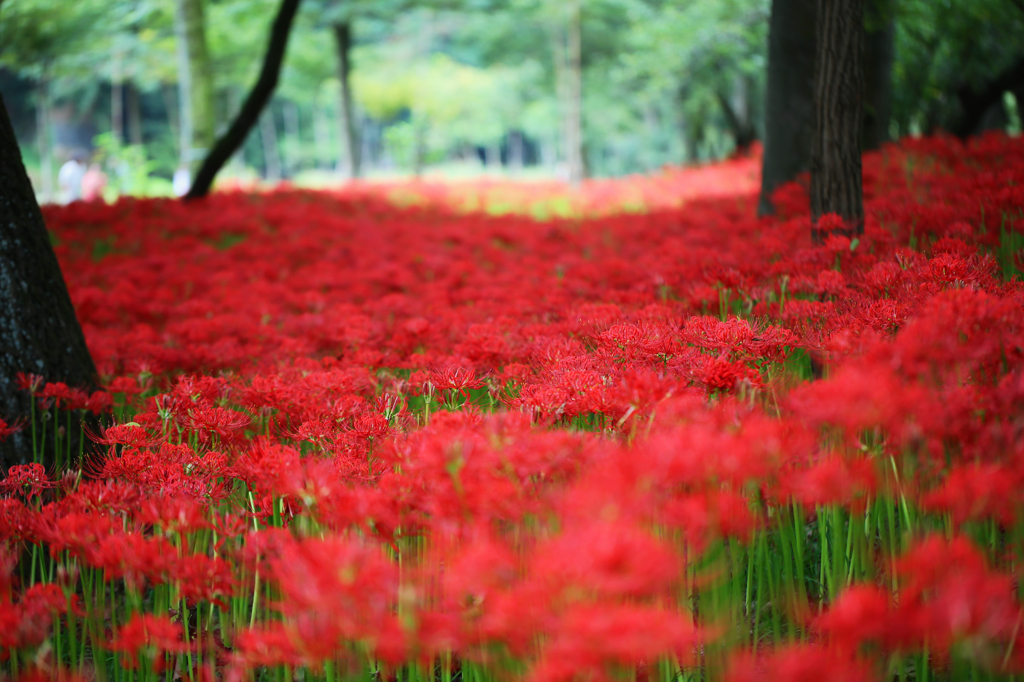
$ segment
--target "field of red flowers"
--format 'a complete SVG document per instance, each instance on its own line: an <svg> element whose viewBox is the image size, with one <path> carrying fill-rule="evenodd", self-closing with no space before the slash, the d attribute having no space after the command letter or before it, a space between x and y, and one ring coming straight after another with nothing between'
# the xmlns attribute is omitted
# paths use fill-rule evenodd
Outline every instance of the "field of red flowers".
<svg viewBox="0 0 1024 682"><path fill-rule="evenodd" d="M599 191L577 218L546 220L451 211L442 197L402 209L371 190L219 194L193 205L159 200L49 207L44 211L76 308L109 394L91 395L29 375L21 383L39 399L32 428L39 450L86 409L114 405L98 440L105 454L85 459L65 451L59 470L14 466L0 483L0 642L5 670L19 679L174 680L365 680L369 682L642 681L993 680L1024 674L1024 316L1024 140L991 135L965 145L945 138L906 141L865 157L866 235L812 246L806 192L798 183L780 189L778 217L755 219L753 182L727 179L748 166L711 167L725 186L715 196L628 214L601 209ZM664 181L611 192L609 198L683 190Z"/></svg>

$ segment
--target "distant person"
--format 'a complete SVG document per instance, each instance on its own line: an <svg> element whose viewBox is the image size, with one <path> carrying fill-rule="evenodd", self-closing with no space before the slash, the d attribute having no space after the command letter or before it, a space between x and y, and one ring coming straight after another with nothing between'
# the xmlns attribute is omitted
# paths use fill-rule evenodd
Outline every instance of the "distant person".
<svg viewBox="0 0 1024 682"><path fill-rule="evenodd" d="M58 184L61 203L66 204L81 198L82 190L81 184L86 171L86 167L83 161L84 157L80 152L75 152L72 156L60 169L58 175Z"/></svg>
<svg viewBox="0 0 1024 682"><path fill-rule="evenodd" d="M172 185L174 194L179 197L184 196L189 190L191 186L191 175L187 166L182 165L178 167L173 176Z"/></svg>
<svg viewBox="0 0 1024 682"><path fill-rule="evenodd" d="M84 173L81 180L81 198L85 201L89 202L103 199L103 191L107 184L108 179L98 163L93 162Z"/></svg>

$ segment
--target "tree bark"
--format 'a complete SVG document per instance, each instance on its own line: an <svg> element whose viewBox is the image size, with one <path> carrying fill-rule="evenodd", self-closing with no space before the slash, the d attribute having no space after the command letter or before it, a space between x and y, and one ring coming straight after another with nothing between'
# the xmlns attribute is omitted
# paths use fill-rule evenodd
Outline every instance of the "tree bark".
<svg viewBox="0 0 1024 682"><path fill-rule="evenodd" d="M354 104L350 81L351 64L352 31L350 21L334 23L333 27L338 63L338 74L340 85L340 136L345 149L344 163L349 178L356 178L360 176L361 164L360 146L355 121Z"/></svg>
<svg viewBox="0 0 1024 682"><path fill-rule="evenodd" d="M864 225L861 143L863 134L863 102L864 84L862 54L864 34L863 12L865 0L820 0L817 18L817 43L815 75L815 112L811 154L811 201L812 237L815 243L821 243L830 231L852 237L863 233ZM837 214L843 221L843 226L833 230L818 224L824 214Z"/></svg>
<svg viewBox="0 0 1024 682"><path fill-rule="evenodd" d="M182 162L193 169L210 149L215 138L215 98L212 67L206 39L203 0L176 0L176 12L175 19L181 104Z"/></svg>
<svg viewBox="0 0 1024 682"><path fill-rule="evenodd" d="M45 73L40 79L36 86L37 100L36 107L37 143L40 160L40 180L41 198L44 203L52 202L54 197L54 186L53 155L50 134L50 112L49 85Z"/></svg>
<svg viewBox="0 0 1024 682"><path fill-rule="evenodd" d="M582 21L581 0L569 0L568 9L566 88L567 99L566 106L567 115L566 136L567 150L566 155L568 166L569 181L574 186L579 186L585 175L582 128Z"/></svg>
<svg viewBox="0 0 1024 682"><path fill-rule="evenodd" d="M96 388L96 370L88 349L30 182L27 175L2 96L0 96L0 417L11 423L30 418L32 397L17 387L16 376L18 372L40 375L48 381L59 381L91 391ZM4 467L31 462L33 458L30 425L0 444L0 462Z"/></svg>
<svg viewBox="0 0 1024 682"><path fill-rule="evenodd" d="M807 170L811 144L811 130L813 114L816 0L773 0L770 17L765 115L765 143L762 167L762 182L758 212L760 216L774 213L770 195L778 186L795 178L800 172Z"/></svg>
<svg viewBox="0 0 1024 682"><path fill-rule="evenodd" d="M282 0L271 28L268 47L260 75L239 113L226 133L217 142L205 159L190 190L185 196L186 200L202 197L208 193L215 176L245 139L276 87L291 28L300 0Z"/></svg>
<svg viewBox="0 0 1024 682"><path fill-rule="evenodd" d="M875 150L890 139L889 128L892 110L893 86L893 68L895 57L895 23L892 7L893 0L875 0L866 19L864 49L864 119L863 150Z"/></svg>

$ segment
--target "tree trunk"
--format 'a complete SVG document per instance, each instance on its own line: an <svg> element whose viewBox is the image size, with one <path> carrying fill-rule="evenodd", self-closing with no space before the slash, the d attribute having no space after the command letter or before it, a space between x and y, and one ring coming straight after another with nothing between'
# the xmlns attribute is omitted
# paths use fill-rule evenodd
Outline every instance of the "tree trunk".
<svg viewBox="0 0 1024 682"><path fill-rule="evenodd" d="M217 142L205 159L185 199L193 199L206 196L216 175L236 150L242 145L276 87L291 28L300 0L282 0L270 31L269 42L260 75L239 113L226 133Z"/></svg>
<svg viewBox="0 0 1024 682"><path fill-rule="evenodd" d="M509 133L507 140L509 165L513 173L517 174L521 172L525 164L525 153L524 136L521 130L514 130Z"/></svg>
<svg viewBox="0 0 1024 682"><path fill-rule="evenodd" d="M278 151L278 141L272 106L268 105L263 111L260 117L261 138L263 147L265 168L265 179L274 184L282 179L281 166Z"/></svg>
<svg viewBox="0 0 1024 682"><path fill-rule="evenodd" d="M179 159L184 157L187 147L182 145L183 139L183 133L180 119L181 107L175 97L176 90L173 85L161 84L160 89L167 116L168 125L171 131L172 135L178 142Z"/></svg>
<svg viewBox="0 0 1024 682"><path fill-rule="evenodd" d="M142 120L139 91L137 86L130 80L125 82L126 92L126 107L129 145L143 145Z"/></svg>
<svg viewBox="0 0 1024 682"><path fill-rule="evenodd" d="M762 168L762 182L758 213L764 215L774 213L770 195L778 186L795 178L800 172L807 170L810 154L813 111L816 0L773 0L770 17L765 115L765 144Z"/></svg>
<svg viewBox="0 0 1024 682"><path fill-rule="evenodd" d="M182 163L193 169L211 148L215 137L215 96L213 82L213 72L206 39L203 0L176 0L175 20L181 102Z"/></svg>
<svg viewBox="0 0 1024 682"><path fill-rule="evenodd" d="M893 87L893 68L895 57L895 24L892 6L894 0L874 0L866 17L864 49L864 123L863 150L875 150L890 139L889 130L892 109Z"/></svg>
<svg viewBox="0 0 1024 682"><path fill-rule="evenodd" d="M283 105L284 122L285 126L286 142L284 147L286 159L288 177L293 177L298 173L301 160L301 136L298 105L288 99Z"/></svg>
<svg viewBox="0 0 1024 682"><path fill-rule="evenodd" d="M756 131L749 119L744 105L738 112L727 96L720 91L716 91L716 95L735 143L735 154L741 156L747 155L751 146L757 139Z"/></svg>
<svg viewBox="0 0 1024 682"><path fill-rule="evenodd" d="M569 117L567 111L567 71L566 44L560 27L554 27L550 34L554 68L556 102L560 121L551 150L551 164L556 176L562 176L561 164L564 160L565 153L568 147L566 143Z"/></svg>
<svg viewBox="0 0 1024 682"><path fill-rule="evenodd" d="M325 119L324 110L319 97L314 97L312 108L314 142L316 151L315 155L316 169L323 169L325 160L323 156L325 150L330 149L330 136L328 130L328 125Z"/></svg>
<svg viewBox="0 0 1024 682"><path fill-rule="evenodd" d="M111 98L111 131L115 142L119 145L123 144L124 118L124 95L122 61L122 54L118 50L114 55L112 67Z"/></svg>
<svg viewBox="0 0 1024 682"><path fill-rule="evenodd" d="M580 186L585 174L582 129L582 25L581 0L568 0L568 29L566 83L567 104L566 109L567 115L566 138L567 148L566 155L568 166L569 181L574 186Z"/></svg>
<svg viewBox="0 0 1024 682"><path fill-rule="evenodd" d="M91 391L96 388L96 369L87 347L20 154L4 102L0 95L0 416L9 423L30 419L32 397L17 387L16 376L19 372L41 375L48 381L59 381ZM33 458L30 424L0 444L0 461L3 467L30 462ZM44 463L53 464L52 455ZM81 438L80 432L68 436Z"/></svg>
<svg viewBox="0 0 1024 682"><path fill-rule="evenodd" d="M53 157L50 134L50 107L48 82L45 73L36 86L37 100L36 104L37 142L40 160L40 180L41 198L43 203L53 202L54 192L53 181L54 177L53 164Z"/></svg>
<svg viewBox="0 0 1024 682"><path fill-rule="evenodd" d="M862 54L864 35L863 11L865 0L820 0L817 18L817 43L815 77L815 112L811 156L811 200L812 234L815 243L821 243L831 229L818 224L823 214L837 214L844 222L843 226L831 230L851 237L862 234L864 229L863 188L861 168L861 144L863 133L863 102L864 84Z"/></svg>
<svg viewBox="0 0 1024 682"><path fill-rule="evenodd" d="M351 22L337 22L332 26L334 35L338 60L338 74L340 85L340 136L345 148L345 167L349 178L357 178L360 174L360 148L355 124L354 105L350 82L352 37Z"/></svg>

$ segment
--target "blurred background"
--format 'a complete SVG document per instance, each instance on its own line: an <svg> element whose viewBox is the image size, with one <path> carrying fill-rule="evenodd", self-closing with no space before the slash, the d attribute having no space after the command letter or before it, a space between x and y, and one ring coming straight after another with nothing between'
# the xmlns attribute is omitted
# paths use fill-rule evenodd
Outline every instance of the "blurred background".
<svg viewBox="0 0 1024 682"><path fill-rule="evenodd" d="M483 176L564 180L655 172L663 166L701 163L747 152L763 135L770 0L302 0L274 98L217 182L244 186L288 180L299 186L323 187L359 177L371 180L419 176L454 179ZM278 0L0 0L0 87L40 201L59 201L61 167L73 157L106 173L101 196L174 194L174 172L194 168L237 112L260 69ZM890 110L881 127L889 138L955 128L963 112L964 92L999 86L1004 96L971 125L971 133L997 128L1020 132L1016 100L1024 96L1024 79L1004 81L1024 56L1024 3L1020 0L869 0L866 22L872 55L889 86Z"/></svg>

